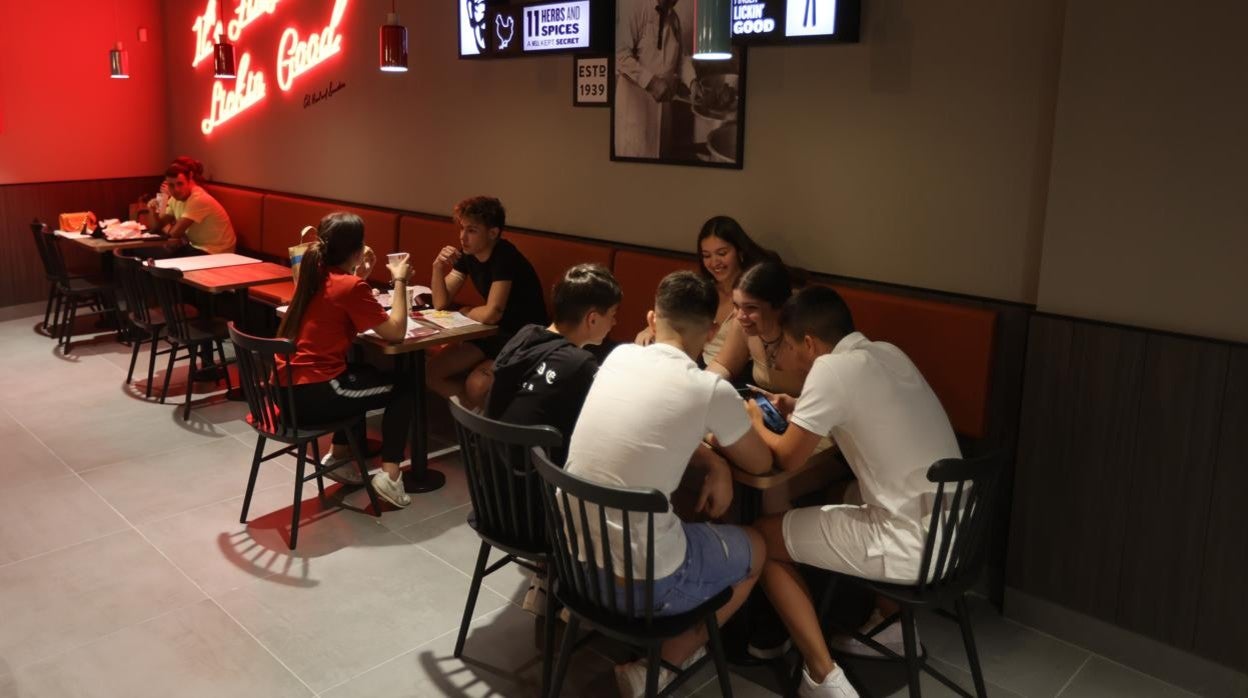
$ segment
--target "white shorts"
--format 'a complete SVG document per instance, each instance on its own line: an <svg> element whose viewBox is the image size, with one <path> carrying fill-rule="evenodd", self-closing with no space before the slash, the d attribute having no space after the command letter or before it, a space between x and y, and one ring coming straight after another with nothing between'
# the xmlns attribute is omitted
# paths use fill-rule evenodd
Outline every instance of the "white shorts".
<svg viewBox="0 0 1248 698"><path fill-rule="evenodd" d="M783 518L782 530L787 552L793 561L861 578L886 582L884 555L878 553L878 533L877 526L866 507L859 505L827 505L790 510Z"/></svg>

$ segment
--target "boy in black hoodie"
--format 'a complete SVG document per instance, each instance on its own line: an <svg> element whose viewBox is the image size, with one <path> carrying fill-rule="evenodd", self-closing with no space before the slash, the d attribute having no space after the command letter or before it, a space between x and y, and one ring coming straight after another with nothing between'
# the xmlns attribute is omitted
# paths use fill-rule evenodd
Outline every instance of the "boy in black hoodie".
<svg viewBox="0 0 1248 698"><path fill-rule="evenodd" d="M598 368L596 359L582 347L601 343L613 327L622 292L618 283L606 268L593 264L581 264L568 269L553 290L554 322L548 327L532 324L523 327L504 345L494 362L493 385L486 403L486 416L506 422L525 425L549 425L558 429L567 443ZM562 447L550 455L560 464L564 461L566 450Z"/></svg>

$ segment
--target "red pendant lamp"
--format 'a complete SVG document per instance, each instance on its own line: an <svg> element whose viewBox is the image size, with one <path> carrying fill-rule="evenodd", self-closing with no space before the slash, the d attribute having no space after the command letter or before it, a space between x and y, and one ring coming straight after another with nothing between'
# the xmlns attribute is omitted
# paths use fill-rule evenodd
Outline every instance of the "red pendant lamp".
<svg viewBox="0 0 1248 698"><path fill-rule="evenodd" d="M387 15L385 24L380 27L380 50L379 67L382 72L407 72L408 66L407 32L406 27L400 24L396 10L394 0L392 0L392 11Z"/></svg>

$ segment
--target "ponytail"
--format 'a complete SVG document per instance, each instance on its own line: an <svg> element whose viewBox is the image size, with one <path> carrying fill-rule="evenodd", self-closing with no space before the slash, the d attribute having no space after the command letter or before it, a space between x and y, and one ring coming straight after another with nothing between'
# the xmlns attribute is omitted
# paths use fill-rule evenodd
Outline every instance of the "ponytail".
<svg viewBox="0 0 1248 698"><path fill-rule="evenodd" d="M278 337L292 340L296 339L305 312L312 299L324 285L328 270L325 262L324 243L318 239L305 250L301 262L294 296L279 326L277 334Z"/></svg>

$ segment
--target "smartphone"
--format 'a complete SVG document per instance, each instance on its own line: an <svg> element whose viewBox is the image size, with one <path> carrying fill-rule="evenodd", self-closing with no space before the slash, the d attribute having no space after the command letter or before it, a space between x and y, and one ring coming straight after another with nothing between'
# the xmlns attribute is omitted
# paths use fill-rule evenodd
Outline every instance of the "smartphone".
<svg viewBox="0 0 1248 698"><path fill-rule="evenodd" d="M783 434L787 429L788 424L787 420L783 417L769 400L761 395L756 395L753 399L758 406L763 416L764 425L771 431L778 434Z"/></svg>

